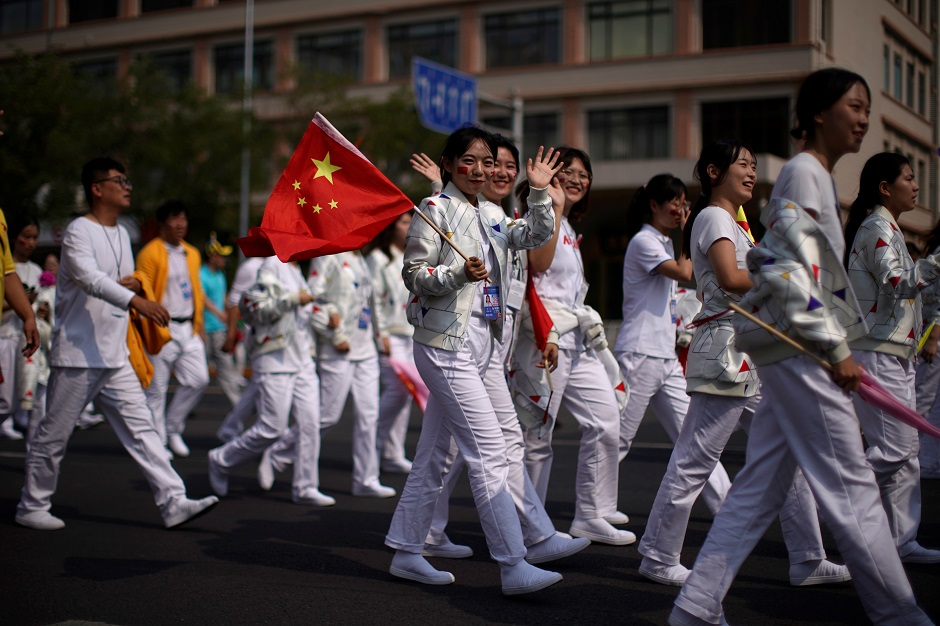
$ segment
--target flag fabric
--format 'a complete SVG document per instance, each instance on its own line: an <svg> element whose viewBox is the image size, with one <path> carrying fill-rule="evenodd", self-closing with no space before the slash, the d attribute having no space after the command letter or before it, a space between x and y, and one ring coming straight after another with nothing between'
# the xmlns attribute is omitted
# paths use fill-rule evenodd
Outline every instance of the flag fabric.
<svg viewBox="0 0 940 626"><path fill-rule="evenodd" d="M394 371L402 383L417 403L422 413L425 411L429 394L429 390L420 375L415 365L408 362L389 357L388 361Z"/></svg>
<svg viewBox="0 0 940 626"><path fill-rule="evenodd" d="M912 409L905 405L868 373L863 368L861 384L856 392L863 401L887 413L896 419L927 435L940 439L940 429L929 422L922 416Z"/></svg>
<svg viewBox="0 0 940 626"><path fill-rule="evenodd" d="M362 153L330 124L320 113L316 113L276 184L266 205L261 226L251 228L247 236L236 241L246 256L277 256L283 263L360 249L400 215L414 208L413 202L382 174Z"/></svg>
<svg viewBox="0 0 940 626"><path fill-rule="evenodd" d="M548 336L553 326L552 320L536 291L532 280L531 273L529 273L526 288L526 298L528 301L535 341L540 351L545 351Z"/></svg>
<svg viewBox="0 0 940 626"><path fill-rule="evenodd" d="M737 224L740 226L752 243L755 241L751 231L748 223L746 214L742 206L739 205L737 212L736 219Z"/></svg>

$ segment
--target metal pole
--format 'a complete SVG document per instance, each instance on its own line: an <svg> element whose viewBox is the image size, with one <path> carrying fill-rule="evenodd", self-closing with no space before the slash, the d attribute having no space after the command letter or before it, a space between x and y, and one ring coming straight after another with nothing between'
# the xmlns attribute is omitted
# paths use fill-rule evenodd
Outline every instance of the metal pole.
<svg viewBox="0 0 940 626"><path fill-rule="evenodd" d="M512 101L512 129L513 141L517 148L522 153L525 149L523 143L524 135L523 98L518 94L518 90L514 89Z"/></svg>
<svg viewBox="0 0 940 626"><path fill-rule="evenodd" d="M253 38L254 4L253 0L246 0L245 27L244 60L243 113L243 144L241 158L241 176L239 222L239 236L245 236L248 230L250 202L250 166L251 160L249 140L251 129L252 98L253 82Z"/></svg>

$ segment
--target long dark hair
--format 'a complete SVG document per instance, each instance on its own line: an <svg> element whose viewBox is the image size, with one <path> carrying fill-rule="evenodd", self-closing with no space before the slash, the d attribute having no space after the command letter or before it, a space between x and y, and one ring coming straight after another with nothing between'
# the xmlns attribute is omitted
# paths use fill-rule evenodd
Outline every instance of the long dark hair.
<svg viewBox="0 0 940 626"><path fill-rule="evenodd" d="M669 202L687 194L687 189L682 180L669 173L665 173L657 175L650 179L646 185L640 187L634 195L628 207L626 217L626 233L629 240L639 232L643 225L652 222L652 211L650 207L650 201L654 201L658 204Z"/></svg>
<svg viewBox="0 0 940 626"><path fill-rule="evenodd" d="M892 183L898 179L902 172L905 165L910 166L910 160L902 154L893 152L881 152L868 159L863 168L860 177L858 196L851 206L845 229L846 250L843 261L847 269L855 238L862 223L874 207L881 204L880 186L882 182Z"/></svg>
<svg viewBox="0 0 940 626"><path fill-rule="evenodd" d="M581 161L590 179L587 185L584 197L571 208L567 217L569 222L573 224L579 222L588 211L590 204L589 200L593 176L592 166L589 155L582 150L568 146L561 146L555 149L560 155L559 160L562 164L562 170L570 167L573 160L577 159ZM527 180L522 182L516 190L516 195L522 202L527 198L530 186Z"/></svg>
<svg viewBox="0 0 940 626"><path fill-rule="evenodd" d="M800 88L796 105L796 126L790 131L790 135L797 140L801 139L812 140L815 135L815 116L829 109L846 93L857 83L862 84L871 100L871 92L867 83L861 75L842 68L833 68L822 69L812 73L805 79Z"/></svg>
<svg viewBox="0 0 940 626"><path fill-rule="evenodd" d="M720 139L710 143L703 148L698 161L695 166L693 177L701 183L702 190L692 209L683 231L682 252L687 256L691 257L691 233L694 222L699 213L711 203L712 190L723 182L730 166L738 160L743 150L753 154L749 147L738 140L730 139ZM707 170L711 164L719 170L719 175L715 182L711 180Z"/></svg>
<svg viewBox="0 0 940 626"><path fill-rule="evenodd" d="M467 151L469 147L474 141L479 140L487 146L495 160L497 153L497 147L493 135L489 132L477 126L468 125L458 129L449 135L444 144L439 161L442 182L445 187L451 181L451 174L445 170L444 165L445 160L449 161L453 167L457 159Z"/></svg>

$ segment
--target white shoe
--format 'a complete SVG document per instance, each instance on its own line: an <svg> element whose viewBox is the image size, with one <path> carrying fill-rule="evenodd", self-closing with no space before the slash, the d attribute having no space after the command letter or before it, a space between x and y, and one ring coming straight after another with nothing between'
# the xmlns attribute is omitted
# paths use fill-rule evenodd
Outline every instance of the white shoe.
<svg viewBox="0 0 940 626"><path fill-rule="evenodd" d="M226 496L228 491L229 474L227 468L223 467L219 462L220 448L216 448L209 451L208 456L208 474L210 486L215 494L222 497Z"/></svg>
<svg viewBox="0 0 940 626"><path fill-rule="evenodd" d="M561 574L538 568L523 560L511 565L500 563L502 590L503 595L519 595L538 591L560 582L563 578Z"/></svg>
<svg viewBox="0 0 940 626"><path fill-rule="evenodd" d="M12 416L5 419L0 425L0 438L12 440L22 440L25 436L15 429Z"/></svg>
<svg viewBox="0 0 940 626"><path fill-rule="evenodd" d="M441 543L435 544L426 543L422 552L422 556L428 557L449 558L456 559L473 557L473 550L469 546L454 544L445 534Z"/></svg>
<svg viewBox="0 0 940 626"><path fill-rule="evenodd" d="M197 500L193 500L183 497L173 501L168 505L163 513L164 524L166 528L173 528L195 519L203 515L213 508L220 500L215 496L210 496Z"/></svg>
<svg viewBox="0 0 940 626"><path fill-rule="evenodd" d="M34 511L23 513L18 511L15 516L15 522L20 525L29 528L37 530L58 530L65 527L64 521L54 516L47 511Z"/></svg>
<svg viewBox="0 0 940 626"><path fill-rule="evenodd" d="M103 423L106 419L102 416L97 414L92 414L82 414L79 418L75 426L81 430L87 430L95 427Z"/></svg>
<svg viewBox="0 0 940 626"><path fill-rule="evenodd" d="M574 538L557 533L548 538L527 548L525 560L531 564L535 564L553 561L575 554L589 546L591 542L586 538Z"/></svg>
<svg viewBox="0 0 940 626"><path fill-rule="evenodd" d="M383 472L399 474L409 474L412 468L412 462L405 458L399 459L383 459L381 463L381 469Z"/></svg>
<svg viewBox="0 0 940 626"><path fill-rule="evenodd" d="M382 498L387 498L394 497L397 493L394 488L382 485L378 483L363 485L354 485L352 489L352 495L359 497Z"/></svg>
<svg viewBox="0 0 940 626"><path fill-rule="evenodd" d="M940 550L929 549L922 546L915 541L907 543L906 548L913 544L913 549L908 550L901 558L902 563L911 564L933 564L940 563Z"/></svg>
<svg viewBox="0 0 940 626"><path fill-rule="evenodd" d="M168 437L168 447L177 457L185 458L189 456L190 450L179 434L170 434Z"/></svg>
<svg viewBox="0 0 940 626"><path fill-rule="evenodd" d="M572 523L569 533L575 537L582 537L587 538L594 542L612 545L628 545L636 542L636 535L629 531L616 529L612 525L602 518L582 520L576 518Z"/></svg>
<svg viewBox="0 0 940 626"><path fill-rule="evenodd" d="M650 580L668 586L682 586L689 575L691 571L680 564L674 565L668 565L649 557L644 557L642 560L638 570L641 575Z"/></svg>
<svg viewBox="0 0 940 626"><path fill-rule="evenodd" d="M603 518L611 525L621 525L628 524L630 519L628 515L620 511L616 511L616 512Z"/></svg>
<svg viewBox="0 0 940 626"><path fill-rule="evenodd" d="M850 581L851 577L845 565L840 565L824 560L814 560L790 565L789 575L791 586L806 586L838 583Z"/></svg>
<svg viewBox="0 0 940 626"><path fill-rule="evenodd" d="M335 505L336 501L335 499L323 493L316 489L307 489L300 495L293 498L294 503L298 504L322 507L327 507Z"/></svg>
<svg viewBox="0 0 940 626"><path fill-rule="evenodd" d="M271 447L265 449L261 457L257 470L257 477L260 487L265 491L270 491L275 481L275 471L271 457Z"/></svg>
<svg viewBox="0 0 940 626"><path fill-rule="evenodd" d="M716 626L714 623L706 621L676 606L675 605L668 619L669 626ZM717 626L729 626L723 615L721 621Z"/></svg>
<svg viewBox="0 0 940 626"><path fill-rule="evenodd" d="M455 583L455 577L449 572L437 570L419 554L405 552L398 550L393 558L389 571L393 576L430 585L443 585Z"/></svg>

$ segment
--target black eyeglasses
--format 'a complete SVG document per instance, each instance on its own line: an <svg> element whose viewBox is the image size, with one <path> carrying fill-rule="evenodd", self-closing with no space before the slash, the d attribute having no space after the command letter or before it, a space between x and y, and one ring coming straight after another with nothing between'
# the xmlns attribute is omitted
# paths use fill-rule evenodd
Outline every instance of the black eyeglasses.
<svg viewBox="0 0 940 626"><path fill-rule="evenodd" d="M123 175L114 175L93 181L93 184L97 184L102 182L111 181L117 182L122 188L127 189L133 189L133 184L127 177Z"/></svg>

